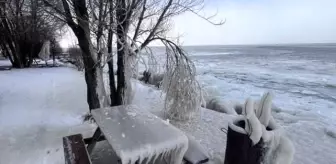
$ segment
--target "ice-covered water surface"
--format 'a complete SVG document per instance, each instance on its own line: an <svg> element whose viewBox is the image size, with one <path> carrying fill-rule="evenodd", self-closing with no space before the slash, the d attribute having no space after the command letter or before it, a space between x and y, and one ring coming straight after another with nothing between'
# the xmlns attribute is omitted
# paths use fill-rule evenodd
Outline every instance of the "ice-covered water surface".
<svg viewBox="0 0 336 164"><path fill-rule="evenodd" d="M266 90L273 90L276 94L275 105L286 110L301 110L314 112L336 119L336 46L300 45L302 46L262 46L232 47L217 46L210 48L209 47L199 48L187 47L191 55L196 54L193 58L196 63L198 74L198 78L204 87L209 87L209 91L216 91L213 95L229 99L234 99L241 100L249 96L258 97ZM205 53L205 55L200 55L200 51ZM213 55L209 54L213 51Z"/></svg>
<svg viewBox="0 0 336 164"><path fill-rule="evenodd" d="M294 46L255 46L227 47L223 46L203 47L186 47L196 64L199 81L206 90L213 96L222 99L242 102L247 97L259 98L266 90L272 90L275 94L274 103L279 109L272 112L277 122L284 127L294 144L296 151L294 159L294 164L335 163L336 159L331 153L332 149L336 148L336 78L336 46L328 45L298 45Z"/></svg>
<svg viewBox="0 0 336 164"><path fill-rule="evenodd" d="M336 163L336 157L334 156L336 148L336 44L325 45L319 44L313 44L309 45L288 45L266 46L204 46L184 47L194 61L197 68L197 78L204 89L212 96L223 100L244 102L246 98L251 97L258 100L266 90L271 90L275 95L273 102L276 107L272 113L277 123L283 127L292 141L296 150L293 163L296 164L315 164L319 163L332 164ZM156 55L164 55L164 49L157 48L154 50ZM158 59L164 59L164 56Z"/></svg>

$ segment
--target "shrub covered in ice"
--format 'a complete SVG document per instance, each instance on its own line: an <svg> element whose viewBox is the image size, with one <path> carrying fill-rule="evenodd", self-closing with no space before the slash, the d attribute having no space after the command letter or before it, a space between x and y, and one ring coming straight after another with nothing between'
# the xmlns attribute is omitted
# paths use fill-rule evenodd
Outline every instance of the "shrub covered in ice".
<svg viewBox="0 0 336 164"><path fill-rule="evenodd" d="M167 54L166 71L163 78L162 85L163 90L166 94L165 103L165 112L166 116L172 119L182 120L189 119L195 111L199 109L203 100L200 87L196 79L196 69L194 65L187 56L183 53L181 49L166 49Z"/></svg>

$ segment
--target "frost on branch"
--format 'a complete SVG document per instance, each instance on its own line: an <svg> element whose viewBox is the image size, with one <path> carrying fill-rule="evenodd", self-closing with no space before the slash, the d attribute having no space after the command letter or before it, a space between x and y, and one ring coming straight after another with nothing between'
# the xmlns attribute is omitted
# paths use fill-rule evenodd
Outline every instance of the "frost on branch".
<svg viewBox="0 0 336 164"><path fill-rule="evenodd" d="M201 105L202 99L200 87L195 78L196 74L196 69L193 63L189 59L184 51L178 46L172 42L167 40L162 40L162 41L166 48L166 54L165 73L163 78L162 85L163 90L166 94L165 103L165 112L166 116L172 119L181 120L189 119L195 111L197 111Z"/></svg>

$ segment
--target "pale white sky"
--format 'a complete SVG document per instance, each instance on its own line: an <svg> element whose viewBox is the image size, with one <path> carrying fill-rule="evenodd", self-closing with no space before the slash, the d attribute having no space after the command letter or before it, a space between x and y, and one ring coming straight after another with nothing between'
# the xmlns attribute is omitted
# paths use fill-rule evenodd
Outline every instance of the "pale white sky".
<svg viewBox="0 0 336 164"><path fill-rule="evenodd" d="M178 33L183 35L182 41L185 45L232 44L263 44L286 43L315 43L336 42L336 0L206 0L207 4L206 13L211 14L218 11L217 19L226 19L226 23L221 26L214 26L204 21L192 14L186 14L177 18L175 22L175 26L174 33Z"/></svg>
<svg viewBox="0 0 336 164"><path fill-rule="evenodd" d="M180 41L185 45L214 45L237 44L266 44L289 43L336 43L336 0L206 0L205 14L210 15L219 12L215 20L226 20L225 24L221 26L215 26L210 24L193 14L189 13L174 18L174 28L170 34L175 36L182 35ZM68 37L65 37L61 43L64 48L68 43Z"/></svg>

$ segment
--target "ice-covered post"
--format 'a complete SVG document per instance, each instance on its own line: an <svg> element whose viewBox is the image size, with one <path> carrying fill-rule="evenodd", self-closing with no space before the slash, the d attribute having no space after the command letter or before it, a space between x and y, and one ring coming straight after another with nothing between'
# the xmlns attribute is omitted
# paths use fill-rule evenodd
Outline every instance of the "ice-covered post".
<svg viewBox="0 0 336 164"><path fill-rule="evenodd" d="M294 152L294 148L290 140L284 134L279 126L277 126L271 114L272 98L272 94L269 92L264 95L258 103L254 103L251 99L247 99L243 107L242 115L238 116L228 127L226 152L224 164L262 164L291 164L292 162Z"/></svg>
<svg viewBox="0 0 336 164"><path fill-rule="evenodd" d="M262 160L264 143L263 141L260 141L256 144L255 145L249 136L244 129L245 129L246 124L245 123L245 119L241 117L237 119L236 119L233 123L229 125L227 139L226 151L224 164L260 164Z"/></svg>

